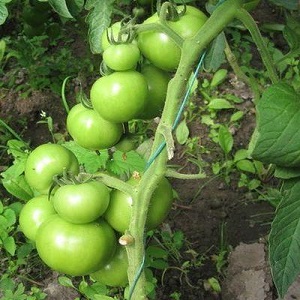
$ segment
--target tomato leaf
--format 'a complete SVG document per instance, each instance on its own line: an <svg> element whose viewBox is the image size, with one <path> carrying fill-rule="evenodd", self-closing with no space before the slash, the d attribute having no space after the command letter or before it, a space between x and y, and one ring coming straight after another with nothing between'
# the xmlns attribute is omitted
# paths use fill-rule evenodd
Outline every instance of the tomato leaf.
<svg viewBox="0 0 300 300"><path fill-rule="evenodd" d="M4 24L4 23L6 20L8 15L8 11L5 4L11 2L11 0L0 0L0 25Z"/></svg>
<svg viewBox="0 0 300 300"><path fill-rule="evenodd" d="M73 287L74 289L74 286L71 279L65 276L59 276L58 279L59 284L66 287Z"/></svg>
<svg viewBox="0 0 300 300"><path fill-rule="evenodd" d="M48 1L51 6L54 10L56 12L61 16L65 18L72 19L73 17L70 12L68 8L67 4L65 0L50 0Z"/></svg>
<svg viewBox="0 0 300 300"><path fill-rule="evenodd" d="M103 150L99 151L99 154L95 151L88 150L80 146L73 141L68 142L62 144L62 145L74 153L78 160L80 164L84 166L86 172L90 173L94 173L98 170L102 168L105 168L109 158L108 152L107 150Z"/></svg>
<svg viewBox="0 0 300 300"><path fill-rule="evenodd" d="M270 261L274 282L278 292L279 296L283 297L300 272L300 245L299 241L300 229L300 180L292 180L291 181L287 181L283 187L283 196L277 209L276 214L271 227L271 231L269 237L269 241Z"/></svg>
<svg viewBox="0 0 300 300"><path fill-rule="evenodd" d="M145 166L146 164L144 159L135 151L130 151L126 153L124 153L121 151L116 151L113 155L113 157L109 162L107 165L107 168L117 175L129 174L135 171L141 172L145 170Z"/></svg>
<svg viewBox="0 0 300 300"><path fill-rule="evenodd" d="M225 99L219 98L214 98L209 102L208 107L209 109L218 110L227 109L231 109L235 107L230 103L230 102Z"/></svg>
<svg viewBox="0 0 300 300"><path fill-rule="evenodd" d="M278 166L295 168L300 167L300 133L299 129L300 119L300 106L299 95L292 87L285 83L279 83L273 85L266 89L261 98L257 104L257 127L251 138L249 149L253 158L262 162L275 164Z"/></svg>
<svg viewBox="0 0 300 300"><path fill-rule="evenodd" d="M109 27L111 20L111 16L113 12L113 6L114 0L99 1L97 0L88 0L85 5L85 9L90 11L85 21L88 23L89 28L88 32L91 52L95 54L102 52L101 37L104 31Z"/></svg>

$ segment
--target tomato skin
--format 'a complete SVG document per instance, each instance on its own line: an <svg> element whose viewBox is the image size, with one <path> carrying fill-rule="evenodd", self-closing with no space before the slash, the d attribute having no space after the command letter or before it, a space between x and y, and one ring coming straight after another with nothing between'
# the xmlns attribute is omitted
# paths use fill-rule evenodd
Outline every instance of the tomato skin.
<svg viewBox="0 0 300 300"><path fill-rule="evenodd" d="M147 64L142 66L141 72L145 77L147 82L148 88L148 94L145 107L143 111L140 115L140 118L145 119L151 119L161 115L164 106L167 93L168 84L171 78L169 73L158 68L151 64Z"/></svg>
<svg viewBox="0 0 300 300"><path fill-rule="evenodd" d="M163 178L159 184L153 194L151 199L146 222L146 229L149 230L153 229L160 225L166 217L171 208L173 200L173 193L172 186L166 178ZM134 205L133 200L131 196L125 193L118 190L113 190L111 193L110 203L104 215L104 217L111 226L118 232L123 233L128 229L130 222L132 206ZM132 178L127 182L133 185L137 185L140 180Z"/></svg>
<svg viewBox="0 0 300 300"><path fill-rule="evenodd" d="M34 149L29 155L26 162L25 169L25 177L28 183L31 187L43 195L48 193L53 181L53 176L62 174L65 171L69 172L74 175L77 175L79 171L79 165L78 161L76 157L71 151L64 147L58 144L43 144Z"/></svg>
<svg viewBox="0 0 300 300"><path fill-rule="evenodd" d="M70 111L67 117L67 129L69 133L76 143L81 146L87 149L92 150L97 150L106 149L111 147L117 143L121 137L123 133L123 125L120 123L113 123L106 120L101 117L95 110L86 108L81 104L76 104Z"/></svg>
<svg viewBox="0 0 300 300"><path fill-rule="evenodd" d="M53 196L52 201L54 208L59 215L64 219L69 222L76 224L81 224L88 223L94 221L98 218L104 213L108 206L110 198L110 194L109 190L103 183L96 181L92 181L74 185L66 185L59 187Z"/></svg>
<svg viewBox="0 0 300 300"><path fill-rule="evenodd" d="M179 63L181 55L181 50L171 38L164 33L156 31L147 31L139 33L138 37L138 45L142 53L151 63L164 70L169 71L175 71ZM167 21L168 25L180 36L185 39L193 37L203 25L207 19L206 15L194 7L186 6L187 8L186 13L177 21ZM147 19L143 24L150 24L160 22L157 13ZM178 11L182 11L182 6L178 6Z"/></svg>
<svg viewBox="0 0 300 300"><path fill-rule="evenodd" d="M42 224L37 232L36 239L36 247L39 255L46 265L56 271L73 276L78 276L87 275L98 270L110 260L114 254L117 243L115 234L112 228L103 220L98 221L85 224L73 224L66 221L57 215L54 215Z"/></svg>
<svg viewBox="0 0 300 300"><path fill-rule="evenodd" d="M143 110L148 92L147 84L146 80L142 74L136 71L125 71L121 72L115 72L109 75L99 78L92 86L90 93L90 99L95 110L106 120L117 123L127 122L134 118Z"/></svg>
<svg viewBox="0 0 300 300"><path fill-rule="evenodd" d="M125 247L118 244L115 254L111 260L102 268L94 273L90 274L91 278L103 284L113 287L125 287L128 283L127 271L128 267L128 259Z"/></svg>
<svg viewBox="0 0 300 300"><path fill-rule="evenodd" d="M135 43L125 43L123 44L118 44L114 45L114 44L110 45L103 53L103 60L106 65L113 70L118 71L124 71L128 70L135 69L137 64L140 59L141 56L140 51L138 47Z"/></svg>
<svg viewBox="0 0 300 300"><path fill-rule="evenodd" d="M37 231L43 222L45 222L48 218L56 213L56 212L52 204L49 200L47 195L41 195L36 197L35 197L28 201L23 207L20 213L19 220L20 229L27 238L33 241L35 241Z"/></svg>

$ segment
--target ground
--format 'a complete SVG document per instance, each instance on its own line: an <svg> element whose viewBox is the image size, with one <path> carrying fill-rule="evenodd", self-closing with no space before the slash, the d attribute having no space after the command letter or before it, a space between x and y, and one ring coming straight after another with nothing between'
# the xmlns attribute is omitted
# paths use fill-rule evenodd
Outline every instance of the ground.
<svg viewBox="0 0 300 300"><path fill-rule="evenodd" d="M172 293L177 292L181 294L180 299L187 300L234 299L231 293L242 283L234 276L239 272L252 270L237 253L245 253L247 247L255 247L248 253L257 252L260 269L253 267L257 272L264 272L257 277L269 286L262 285L263 298L235 298L256 300L271 299L276 299L266 260L266 238L269 231L274 209L268 202L258 201L259 194L237 186L238 176L233 175L230 182L226 183L222 176L215 176L210 173L210 168L206 168L208 173L208 178L200 180L182 180L172 179L172 184L178 195L170 214L165 222L164 227L173 232L180 230L184 233L186 243L180 254L182 258L180 262L170 261L171 268L164 273L156 272L159 284L157 299L162 300L169 299ZM51 140L51 136L46 125L37 123L40 119L40 113L43 111L53 118L55 131L66 135L64 119L66 115L59 96L53 94L48 91L34 91L25 98L20 97L19 93L9 90L1 89L0 94L0 117L9 122L11 126L33 145L37 145ZM236 131L234 137L236 149L247 147L255 125L255 111L251 92L246 86L237 84L234 74L230 72L228 82L224 88L232 91L244 99L241 109L245 112L245 116ZM47 299L74 299L76 295L73 290L60 288L55 284L57 275L48 272L46 277L40 280L49 296ZM178 145L174 158L171 163L183 166L183 172L197 172L197 169L182 157L183 146ZM195 122L188 125L192 136L200 136L204 146L211 143L207 136L207 129ZM212 277L218 278L223 292L218 293L211 290L206 281ZM225 250L224 267L219 274L216 269L216 255L220 254L220 250ZM257 19L263 19L266 15L272 19L272 14L266 14L268 6L264 6L259 10L255 11ZM203 156L203 160L209 164L219 155L217 150ZM185 261L193 262L188 269L183 270L181 264ZM257 281L253 281L252 291L259 290ZM230 255L227 262L227 256L230 252L235 253ZM234 269L237 263L239 270ZM269 182L270 186L277 183ZM237 284L232 288L232 282ZM243 281L242 276L237 277ZM244 279L249 281L249 276Z"/></svg>

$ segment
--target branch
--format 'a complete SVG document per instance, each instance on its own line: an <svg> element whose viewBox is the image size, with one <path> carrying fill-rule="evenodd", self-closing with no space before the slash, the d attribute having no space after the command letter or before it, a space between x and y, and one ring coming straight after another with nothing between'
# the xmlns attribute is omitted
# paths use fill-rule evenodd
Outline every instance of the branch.
<svg viewBox="0 0 300 300"><path fill-rule="evenodd" d="M201 172L201 171L197 174L186 174L180 173L172 169L167 169L166 172L165 176L174 178L186 180L189 179L202 179L206 178L206 174Z"/></svg>

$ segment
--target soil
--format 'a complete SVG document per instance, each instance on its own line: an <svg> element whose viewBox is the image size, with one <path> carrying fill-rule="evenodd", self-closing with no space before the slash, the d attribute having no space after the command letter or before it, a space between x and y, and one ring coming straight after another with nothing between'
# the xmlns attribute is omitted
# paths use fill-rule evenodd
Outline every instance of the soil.
<svg viewBox="0 0 300 300"><path fill-rule="evenodd" d="M184 234L186 244L180 253L182 257L180 262L170 261L171 268L164 273L156 272L158 280L157 300L169 300L174 292L181 293L181 300L212 300L221 299L262 300L276 299L267 262L265 245L274 211L273 207L266 202L258 201L258 194L243 188L239 188L237 175L233 174L229 183L225 182L224 177L210 174L210 168L206 167L208 178L200 180L172 180L173 187L178 192L178 197L168 218L162 226L167 230L176 231L181 230ZM9 90L1 89L0 94L0 117L9 123L11 127L33 145L38 145L52 140L46 124L39 124L41 110L53 118L54 131L66 134L64 121L66 115L59 97L47 91L33 91L27 98L22 98L19 93ZM244 99L240 108L246 113L239 127L234 129L234 149L246 148L255 125L255 111L251 92L245 85L237 80L234 75L230 73L229 80L224 86L224 93L229 91ZM201 157L207 165L222 156L216 145L211 142L207 135L207 129L198 122L189 123L191 136L201 136L201 145L213 149L210 154L204 153ZM60 287L56 282L57 274L48 273L47 278L41 280L49 299L75 299L77 295L73 290ZM182 156L183 147L178 145L174 159L169 163L183 166L182 172L197 172L197 168ZM276 12L269 10L268 4L264 3L253 13L256 20L265 20L266 15L271 21L277 18ZM226 250L222 272L217 273L215 261L216 256L221 250ZM217 278L221 285L222 293L213 291L207 281L213 277ZM186 261L195 262L184 273L181 264ZM254 255L253 259L245 259L245 253ZM269 186L276 183L268 182ZM227 117L220 114L220 118Z"/></svg>

